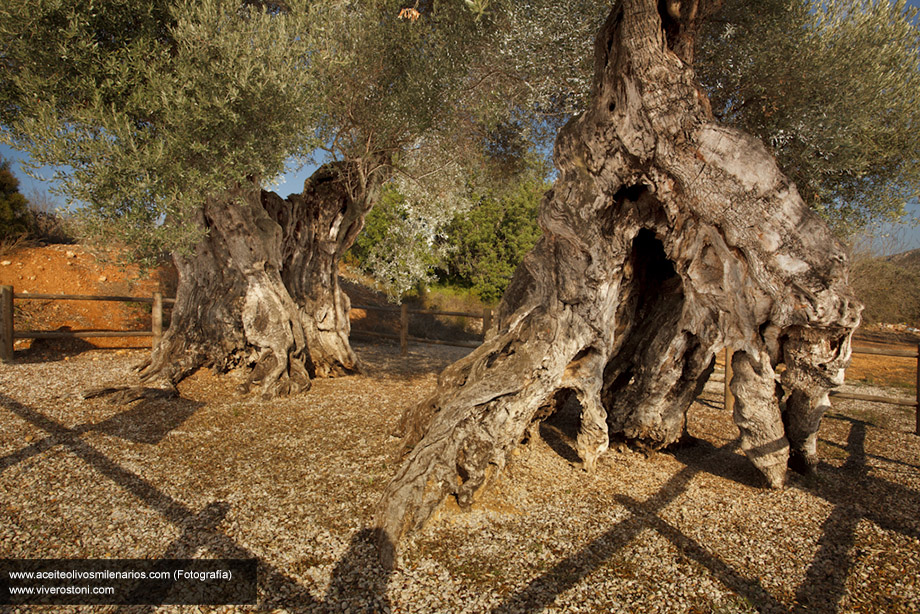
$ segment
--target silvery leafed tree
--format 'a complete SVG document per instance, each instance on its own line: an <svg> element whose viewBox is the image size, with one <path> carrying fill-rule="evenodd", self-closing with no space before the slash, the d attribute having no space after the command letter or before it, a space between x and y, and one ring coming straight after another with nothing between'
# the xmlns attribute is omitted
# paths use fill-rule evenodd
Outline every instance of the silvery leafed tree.
<svg viewBox="0 0 920 614"><path fill-rule="evenodd" d="M814 464L817 427L828 406L828 390L841 383L860 309L847 287L847 257L825 222L807 206L764 145L753 136L716 122L693 70L694 43L701 24L718 9L719 1L616 1L596 39L593 90L589 106L562 129L554 145L558 179L543 200L539 216L543 237L518 269L500 304L496 326L480 348L443 371L434 395L405 414L401 424L410 453L384 493L377 521L393 542L422 524L448 495L465 508L537 423L573 396L581 407L577 450L587 470L592 470L614 434L655 448L677 441L685 431L687 410L712 371L716 354L727 347L734 350L732 390L736 398L734 418L745 454L775 488L783 485L789 459L804 469Z"/></svg>
<svg viewBox="0 0 920 614"><path fill-rule="evenodd" d="M399 178L408 193L439 195L441 208L452 206L449 196L463 181L459 169L481 151L481 136L470 125L487 132L508 105L508 89L498 94L495 78L477 62L495 25L458 2L421 2L411 10L392 0L338 1L183 0L88 2L67 0L60 2L15 3L0 9L0 120L3 140L30 153L34 163L58 165L63 195L83 202L83 229L99 242L122 245L140 259L170 252L179 272L179 287L170 327L141 373L146 380L172 386L200 366L248 371L247 384L269 397L307 389L311 378L354 372L358 362L349 344L348 301L336 282L338 260L355 239L384 182ZM285 199L262 189L262 183L279 174L292 156L321 163L300 194Z"/></svg>

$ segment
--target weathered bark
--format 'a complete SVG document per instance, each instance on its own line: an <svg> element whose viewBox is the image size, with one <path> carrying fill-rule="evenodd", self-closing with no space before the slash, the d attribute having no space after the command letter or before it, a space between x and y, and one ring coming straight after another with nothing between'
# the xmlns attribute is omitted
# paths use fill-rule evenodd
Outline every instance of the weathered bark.
<svg viewBox="0 0 920 614"><path fill-rule="evenodd" d="M349 319L350 301L338 284L338 264L344 253L354 242L364 223L364 219L378 198L380 181L379 172L368 178L355 176L360 171L356 166L332 162L320 168L306 181L303 193L284 200L272 192L263 192L262 202L270 217L279 224L283 232L282 251L283 264L282 279L291 296L297 302L315 377L329 377L356 372L359 368L358 360L349 343L350 323Z"/></svg>
<svg viewBox="0 0 920 614"><path fill-rule="evenodd" d="M359 363L349 343L349 300L337 284L338 259L353 242L377 196L377 179L356 181L340 163L323 166L306 182L303 194L284 199L253 184L235 190L220 199L210 199L200 213L198 222L209 232L191 254L174 256L179 275L179 287L169 329L142 370L142 379L172 386L201 366L223 371L238 367L250 370L245 390L259 386L266 397L295 394L310 387L310 377L327 377L356 372Z"/></svg>
<svg viewBox="0 0 920 614"><path fill-rule="evenodd" d="M265 396L293 394L309 388L306 338L297 309L281 279L281 231L262 208L259 188L252 184L230 192L219 199L210 199L199 213L198 223L208 230L208 234L189 255L177 254L173 257L179 274L178 290L169 328L140 374L145 381L159 380L173 386L202 365L222 372L239 366L250 370L244 389L260 385Z"/></svg>
<svg viewBox="0 0 920 614"><path fill-rule="evenodd" d="M565 126L556 142L555 159L560 177L543 201L539 218L545 235L519 268L502 301L494 331L480 348L442 372L435 395L402 417L406 446L413 449L384 493L377 522L396 544L405 532L421 525L448 494L463 507L468 506L493 472L501 468L533 422L549 415L559 400L573 393L583 408L577 447L586 469L591 470L615 433L656 448L677 441L685 430L687 409L711 372L716 353L727 346L735 349L733 388L743 449L774 487L783 484L790 443L801 457L814 459L814 434L830 388L848 361L850 337L860 311L846 286L846 255L823 222L809 210L761 143L744 133L715 124L694 80L686 41L710 6L706 3L624 0L614 7L597 40L594 96L588 110ZM774 375L782 362L787 396L782 414Z"/></svg>

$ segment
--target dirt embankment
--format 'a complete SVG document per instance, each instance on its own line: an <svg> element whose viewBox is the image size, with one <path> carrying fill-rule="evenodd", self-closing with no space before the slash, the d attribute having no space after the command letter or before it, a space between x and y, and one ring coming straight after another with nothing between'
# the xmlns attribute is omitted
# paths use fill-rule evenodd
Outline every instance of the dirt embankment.
<svg viewBox="0 0 920 614"><path fill-rule="evenodd" d="M176 279L172 267L163 267L141 276L137 267L120 265L115 253L97 253L79 245L50 245L38 247L23 247L0 257L0 284L13 286L17 298L14 302L14 326L16 330L52 331L57 330L151 330L150 304L106 301L70 301L18 298L30 294L105 295L149 297L155 292L162 292L166 296L174 296ZM17 340L15 350L48 348L69 349L100 347L150 347L150 337L124 337L45 341Z"/></svg>

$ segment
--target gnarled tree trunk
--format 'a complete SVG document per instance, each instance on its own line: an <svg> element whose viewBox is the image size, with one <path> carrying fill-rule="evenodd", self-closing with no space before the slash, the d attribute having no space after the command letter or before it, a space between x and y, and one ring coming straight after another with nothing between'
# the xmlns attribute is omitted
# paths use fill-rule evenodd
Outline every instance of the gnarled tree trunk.
<svg viewBox="0 0 920 614"><path fill-rule="evenodd" d="M283 262L282 277L285 285L300 310L302 323L315 376L327 377L356 372L360 366L349 342L349 298L338 285L338 264L347 249L352 245L363 226L365 217L379 197L381 177L378 172L369 177L357 176L360 168L343 163L330 163L317 170L305 183L303 193L283 200L274 193L263 192L262 202L267 212L281 227L283 234Z"/></svg>
<svg viewBox="0 0 920 614"><path fill-rule="evenodd" d="M337 260L353 242L377 196L377 178L355 184L339 163L321 167L306 183L304 193L282 200L277 194L260 190L254 183L229 192L221 199L210 199L200 213L198 222L209 232L191 254L174 256L179 274L179 287L169 329L141 371L144 381L160 381L171 387L203 365L223 372L237 366L250 370L245 390L259 386L266 397L294 394L309 388L311 377L328 377L357 371L358 361L349 344L349 301L337 282Z"/></svg>
<svg viewBox="0 0 920 614"><path fill-rule="evenodd" d="M658 448L678 440L685 429L686 411L712 371L715 354L727 346L734 349L732 389L737 399L734 418L747 456L776 488L783 484L790 450L807 465L814 463L814 435L831 386L840 383L860 309L846 287L846 255L825 224L808 209L760 141L714 122L691 71L692 39L700 19L717 3L625 0L616 3L597 40L594 94L589 110L566 125L556 142L555 160L561 175L543 201L539 218L545 235L520 266L500 305L496 328L482 346L442 372L435 395L402 417L406 446L415 446L382 496L377 521L395 544L405 532L421 525L449 494L467 507L494 471L504 466L511 450L527 436L528 427L551 413L560 400L574 394L582 407L577 449L588 471L608 446L611 432ZM778 397L776 374L781 363L784 392Z"/></svg>
<svg viewBox="0 0 920 614"><path fill-rule="evenodd" d="M210 199L199 214L199 223L209 232L190 254L176 254L174 258L179 274L178 290L169 328L140 374L145 381L159 380L173 386L202 365L224 371L236 367L249 368L250 373L246 388L259 385L266 396L290 394L309 388L308 359L306 337L297 308L284 285L281 276L282 233L262 207L259 187L251 183L226 194L221 199Z"/></svg>

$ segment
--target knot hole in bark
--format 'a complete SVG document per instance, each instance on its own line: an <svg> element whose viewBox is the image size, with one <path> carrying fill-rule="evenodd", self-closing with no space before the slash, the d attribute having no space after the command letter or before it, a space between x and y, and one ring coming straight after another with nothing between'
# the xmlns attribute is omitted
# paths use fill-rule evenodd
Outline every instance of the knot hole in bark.
<svg viewBox="0 0 920 614"><path fill-rule="evenodd" d="M641 228L634 238L630 255L625 267L623 299L617 314L617 329L614 334L615 350L605 369L602 400L607 411L612 432L623 432L626 422L641 403L642 392L649 386L655 387L655 383L645 380L656 377L656 356L667 348L668 343L675 337L684 303L683 283L671 260L667 258L662 241L649 228Z"/></svg>
<svg viewBox="0 0 920 614"><path fill-rule="evenodd" d="M692 64L694 43L701 19L700 0L658 0L658 12L660 17L668 48L678 56L684 63ZM707 14L715 9L721 2L709 0L703 2L703 13Z"/></svg>

